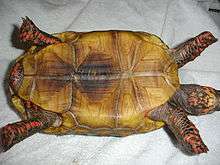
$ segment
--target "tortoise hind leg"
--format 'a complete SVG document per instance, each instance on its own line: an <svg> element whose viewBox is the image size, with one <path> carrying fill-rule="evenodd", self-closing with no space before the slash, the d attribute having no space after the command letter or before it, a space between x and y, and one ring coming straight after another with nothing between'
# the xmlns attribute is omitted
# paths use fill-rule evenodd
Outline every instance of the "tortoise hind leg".
<svg viewBox="0 0 220 165"><path fill-rule="evenodd" d="M4 152L11 148L12 146L30 136L34 134L52 126L57 123L58 116L54 113L45 111L41 108L29 102L24 103L30 105L25 105L25 109L26 107L28 112L28 116L27 119L22 121L6 125L0 129L0 152Z"/></svg>
<svg viewBox="0 0 220 165"><path fill-rule="evenodd" d="M0 152L4 152L11 148L13 145L21 141L29 136L33 135L33 134L38 132L44 128L45 128L46 123L43 122L38 119L29 119L31 120L27 120L9 124L0 129Z"/></svg>
<svg viewBox="0 0 220 165"><path fill-rule="evenodd" d="M217 41L217 40L211 33L211 32L206 31L204 32L193 38L192 38L180 45L175 48L171 49L171 54L180 68L181 67L187 63L193 60L200 55L202 51L203 51L210 45Z"/></svg>
<svg viewBox="0 0 220 165"><path fill-rule="evenodd" d="M202 153L206 153L208 150L207 146L204 144L199 134L198 130L195 126L187 117L187 115L183 109L172 103L168 102L160 107L152 111L151 110L150 116L153 120L162 121L164 121L168 126L173 133L180 144L190 153L198 154Z"/></svg>
<svg viewBox="0 0 220 165"><path fill-rule="evenodd" d="M49 34L45 32L40 30L27 16L25 19L23 17L23 22L21 28L20 26L19 37L20 41L24 42L29 41L33 42L34 45L42 46L46 46L52 44L60 43L61 41L60 39Z"/></svg>

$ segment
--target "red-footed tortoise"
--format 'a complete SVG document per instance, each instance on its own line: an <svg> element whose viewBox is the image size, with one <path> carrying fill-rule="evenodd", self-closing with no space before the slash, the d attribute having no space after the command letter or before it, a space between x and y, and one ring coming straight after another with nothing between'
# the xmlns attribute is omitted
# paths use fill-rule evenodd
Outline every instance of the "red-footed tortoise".
<svg viewBox="0 0 220 165"><path fill-rule="evenodd" d="M11 100L15 108L21 116L22 121L6 125L0 130L0 145L2 150L6 151L15 144L21 141L31 135L41 131L45 133L56 134L66 134L70 133L79 134L88 134L106 136L124 136L132 134L149 132L167 125L180 143L191 153L200 154L208 151L208 149L202 140L196 127L187 117L187 115L202 115L210 113L220 109L219 99L220 92L212 88L193 84L179 85L178 69L190 61L194 60L207 47L218 40L209 32L204 32L180 45L175 48L171 49L158 37L150 33L113 30L109 31L77 32L70 31L51 35L44 32L38 29L31 20L26 17L20 29L19 40L23 42L31 42L33 46L21 56L17 58L9 73L8 82L11 95Z"/></svg>

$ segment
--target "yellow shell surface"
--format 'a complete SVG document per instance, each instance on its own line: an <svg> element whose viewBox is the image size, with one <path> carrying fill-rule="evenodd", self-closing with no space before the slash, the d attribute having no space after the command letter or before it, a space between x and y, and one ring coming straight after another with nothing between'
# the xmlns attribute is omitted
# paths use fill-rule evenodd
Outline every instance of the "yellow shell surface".
<svg viewBox="0 0 220 165"><path fill-rule="evenodd" d="M61 134L71 131L78 134L112 135L123 136L140 132L146 132L162 127L163 123L150 120L147 115L150 110L166 102L174 93L179 86L179 80L177 70L177 66L169 55L168 48L159 38L154 35L142 32L118 31L101 31L99 32L89 32L85 33L67 32L54 35L62 39L63 43L48 46L41 50L34 53L27 52L21 59L23 64L24 72L24 78L18 92L19 96L26 100L29 100L38 105L46 110L58 113L62 116L63 122L62 126L56 128L51 126L44 132Z"/></svg>

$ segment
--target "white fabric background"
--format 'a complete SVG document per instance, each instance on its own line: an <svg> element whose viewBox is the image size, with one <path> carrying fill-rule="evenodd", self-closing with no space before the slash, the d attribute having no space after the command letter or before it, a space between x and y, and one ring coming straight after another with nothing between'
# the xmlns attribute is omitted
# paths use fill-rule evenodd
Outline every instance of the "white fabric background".
<svg viewBox="0 0 220 165"><path fill-rule="evenodd" d="M199 7L197 1L189 0L83 0L0 0L0 78L1 82L0 91L0 127L20 119L13 110L8 106L3 87L5 75L9 62L19 56L24 50L16 48L14 42L15 25L21 24L20 17L29 16L41 29L50 33L66 31L66 30L83 31L111 29L137 30L154 33L160 36L171 47L181 42L206 30L212 31L217 38L220 38L220 29L205 10ZM204 116L196 117L190 117L198 128L204 141L208 146L210 150L207 154L203 154L196 156L189 156L184 154L170 138L166 131L162 129L145 134L130 136L124 138L84 136L74 135L60 136L40 134L36 134L18 144L5 153L0 154L0 165L6 165L15 164L19 165L30 164L44 165L45 164L53 165L58 164L91 165L95 164L102 165L120 165L149 164L162 165L166 164L171 165L190 165L194 164L209 165L220 165L220 111L216 113ZM181 81L184 83L195 83L212 86L220 90L220 41L211 46L198 58L193 63L189 63L180 70Z"/></svg>

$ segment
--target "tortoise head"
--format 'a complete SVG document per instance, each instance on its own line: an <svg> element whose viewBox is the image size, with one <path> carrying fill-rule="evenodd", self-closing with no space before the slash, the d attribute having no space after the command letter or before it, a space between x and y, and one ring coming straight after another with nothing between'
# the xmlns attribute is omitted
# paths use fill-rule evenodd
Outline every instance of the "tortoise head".
<svg viewBox="0 0 220 165"><path fill-rule="evenodd" d="M12 67L9 73L9 86L11 94L16 93L17 93L17 91L19 88L22 82L24 74L23 66L20 60L18 61L16 61L16 62Z"/></svg>

